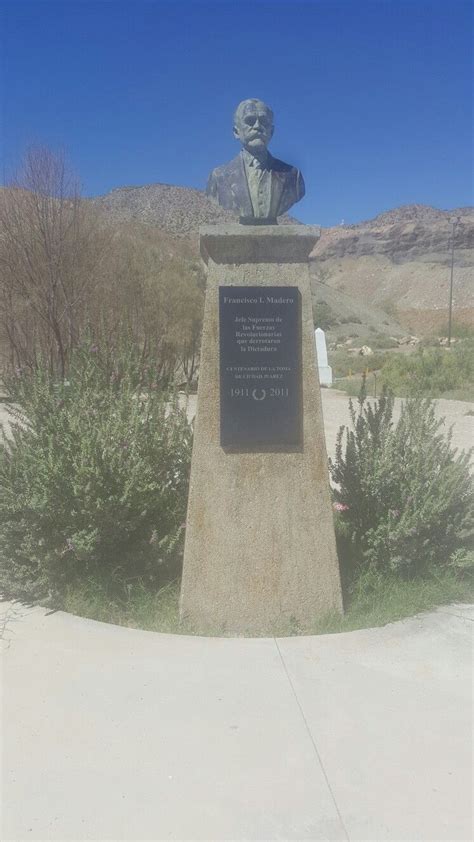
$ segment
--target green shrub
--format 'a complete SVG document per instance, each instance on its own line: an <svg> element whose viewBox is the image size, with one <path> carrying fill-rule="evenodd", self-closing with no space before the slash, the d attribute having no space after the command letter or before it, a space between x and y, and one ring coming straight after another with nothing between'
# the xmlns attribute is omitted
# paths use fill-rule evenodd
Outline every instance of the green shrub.
<svg viewBox="0 0 474 842"><path fill-rule="evenodd" d="M346 377L351 370L352 374L360 374L366 371L380 370L384 364L388 356L383 352L376 353L368 356L364 356L357 354L350 354L343 348L328 352L329 362L333 369L333 375L336 377Z"/></svg>
<svg viewBox="0 0 474 842"><path fill-rule="evenodd" d="M139 354L132 349L118 352L114 367L110 371L110 358L95 347L84 346L72 356L67 381L58 381L44 366L7 384L14 419L11 434L4 433L0 456L0 585L5 593L24 598L43 598L46 594L61 595L70 584L97 579L118 592L132 581L143 580L154 588L179 561L185 515L192 435L184 414L171 395L161 390L152 369L143 372Z"/></svg>
<svg viewBox="0 0 474 842"><path fill-rule="evenodd" d="M457 339L467 339L474 340L474 326L462 322L460 323L453 321L451 328L451 336ZM436 333L436 337L448 337L449 326L446 322Z"/></svg>
<svg viewBox="0 0 474 842"><path fill-rule="evenodd" d="M333 326L339 323L337 315L326 301L322 300L319 300L313 304L313 320L315 327L318 327L325 331L329 330Z"/></svg>
<svg viewBox="0 0 474 842"><path fill-rule="evenodd" d="M449 567L457 574L458 578L463 578L461 577L469 578L474 581L474 550L470 550L465 547L459 547L451 556L449 562Z"/></svg>
<svg viewBox="0 0 474 842"><path fill-rule="evenodd" d="M436 420L433 407L428 400L409 399L404 403L398 423L394 425L392 418L393 398L384 392L374 406L367 402L364 382L358 401L358 411L350 401L352 430L341 426L338 434L335 461L330 463L332 479L337 486L334 492L337 520L336 527L344 561L351 558L360 566L411 577L431 569L436 565L447 565L457 549L468 544L472 538L474 523L472 483L469 471L469 454L456 455L451 446L451 432L444 436L440 431L443 421Z"/></svg>
<svg viewBox="0 0 474 842"><path fill-rule="evenodd" d="M395 338L381 333L375 332L375 334L367 339L367 344L373 349L392 349L398 347L398 343Z"/></svg>
<svg viewBox="0 0 474 842"><path fill-rule="evenodd" d="M447 350L439 348L420 348L417 352L407 355L390 355L387 359L381 372L382 382L392 391L396 394L409 396L422 393L427 396L437 397L446 392L462 388L474 382L474 343L467 340Z"/></svg>
<svg viewBox="0 0 474 842"><path fill-rule="evenodd" d="M340 318L339 323L342 324L362 324L362 322L361 318L353 314Z"/></svg>

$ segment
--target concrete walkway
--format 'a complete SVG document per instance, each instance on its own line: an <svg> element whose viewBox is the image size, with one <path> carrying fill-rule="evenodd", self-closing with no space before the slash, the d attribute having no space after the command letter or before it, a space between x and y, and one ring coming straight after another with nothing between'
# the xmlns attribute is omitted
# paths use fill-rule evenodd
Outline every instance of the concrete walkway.
<svg viewBox="0 0 474 842"><path fill-rule="evenodd" d="M280 639L218 639L164 635L121 628L42 609L0 603L3 616L2 839L7 840L288 840L471 840L471 689L473 608L454 605L381 628L327 636Z"/></svg>

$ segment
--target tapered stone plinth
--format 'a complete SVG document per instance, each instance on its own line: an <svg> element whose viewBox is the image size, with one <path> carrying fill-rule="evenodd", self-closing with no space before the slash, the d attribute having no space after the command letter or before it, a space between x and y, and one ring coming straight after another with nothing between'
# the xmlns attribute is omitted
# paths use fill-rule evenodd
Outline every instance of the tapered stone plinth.
<svg viewBox="0 0 474 842"><path fill-rule="evenodd" d="M181 618L200 633L273 634L298 629L308 632L317 618L330 611L343 611L330 496L328 468L316 358L308 266L308 257L319 236L319 228L306 226L246 226L231 224L201 228L201 254L207 266L207 285L196 420L188 508L180 610ZM298 287L301 297L302 439L300 448L279 452L228 452L220 444L219 308L218 295L219 286Z"/></svg>

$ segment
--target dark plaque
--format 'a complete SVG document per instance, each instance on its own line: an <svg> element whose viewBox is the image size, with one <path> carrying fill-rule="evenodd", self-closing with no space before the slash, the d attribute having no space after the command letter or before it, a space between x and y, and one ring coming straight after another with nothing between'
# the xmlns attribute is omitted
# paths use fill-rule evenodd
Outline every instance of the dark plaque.
<svg viewBox="0 0 474 842"><path fill-rule="evenodd" d="M254 287L220 286L219 291L220 325L220 403L221 445L226 449L240 451L255 451L264 450L287 451L300 449L302 442L301 326L301 297L297 287Z"/></svg>

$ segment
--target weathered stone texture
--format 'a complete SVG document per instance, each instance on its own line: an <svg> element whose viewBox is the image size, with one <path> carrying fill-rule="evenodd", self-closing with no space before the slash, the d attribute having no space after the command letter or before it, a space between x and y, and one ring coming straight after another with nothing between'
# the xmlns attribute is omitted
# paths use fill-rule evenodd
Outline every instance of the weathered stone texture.
<svg viewBox="0 0 474 842"><path fill-rule="evenodd" d="M308 631L317 616L331 610L343 610L329 490L328 469L316 359L307 259L319 235L318 227L245 227L236 225L205 227L201 233L201 250L208 272L197 414L190 486L180 616L200 633L271 634L289 630L292 625ZM219 442L219 360L218 285L298 286L302 297L303 424L303 451L284 453L225 453Z"/></svg>

